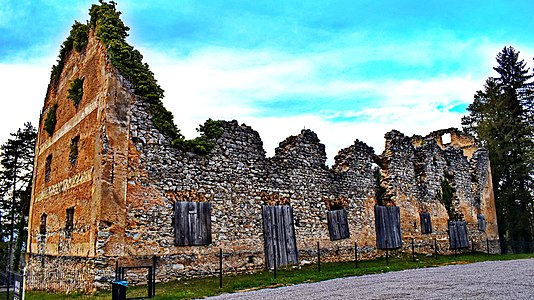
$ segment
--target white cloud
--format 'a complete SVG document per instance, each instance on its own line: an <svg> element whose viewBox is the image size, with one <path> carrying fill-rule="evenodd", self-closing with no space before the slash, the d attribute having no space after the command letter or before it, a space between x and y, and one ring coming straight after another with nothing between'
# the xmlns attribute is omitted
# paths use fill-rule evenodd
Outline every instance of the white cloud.
<svg viewBox="0 0 534 300"><path fill-rule="evenodd" d="M0 85L2 108L0 111L0 121L2 125L0 128L0 140L2 144L10 137L10 133L15 133L17 129L22 128L25 122L30 122L36 127L39 117L39 112L43 105L50 74L50 68L41 64L32 65L20 64L0 64Z"/></svg>

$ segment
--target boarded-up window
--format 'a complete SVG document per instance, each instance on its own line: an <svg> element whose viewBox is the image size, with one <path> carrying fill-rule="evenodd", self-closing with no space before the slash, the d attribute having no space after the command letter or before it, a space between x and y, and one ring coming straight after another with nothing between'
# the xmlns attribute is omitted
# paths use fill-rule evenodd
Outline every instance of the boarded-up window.
<svg viewBox="0 0 534 300"><path fill-rule="evenodd" d="M40 229L39 233L43 235L47 234L46 233L46 229L47 215L48 214L44 213L41 215L40 222Z"/></svg>
<svg viewBox="0 0 534 300"><path fill-rule="evenodd" d="M212 243L211 230L211 203L207 202L176 202L175 207L175 244L179 246L193 246L208 245Z"/></svg>
<svg viewBox="0 0 534 300"><path fill-rule="evenodd" d="M400 220L400 208L395 206L391 207L381 206L375 206L375 224L376 228L377 248L382 249L389 249L400 248L402 245L401 233Z"/></svg>
<svg viewBox="0 0 534 300"><path fill-rule="evenodd" d="M69 237L71 236L73 230L74 220L74 208L70 208L66 209L66 221L65 228L66 236Z"/></svg>
<svg viewBox="0 0 534 300"><path fill-rule="evenodd" d="M275 257L276 255L276 265L281 266L293 264L298 264L298 252L296 247L296 243L293 219L293 209L288 205L279 205L273 206L265 205L262 207L263 225L263 229L265 244L266 267L271 269L274 265Z"/></svg>
<svg viewBox="0 0 534 300"><path fill-rule="evenodd" d="M450 245L451 249L456 249L467 248L469 247L467 233L467 227L465 221L449 221L449 233Z"/></svg>
<svg viewBox="0 0 534 300"><path fill-rule="evenodd" d="M329 233L331 241L349 238L350 235L348 225L347 217L347 213L345 209L335 210L327 211L327 216Z"/></svg>
<svg viewBox="0 0 534 300"><path fill-rule="evenodd" d="M432 233L432 226L430 213L425 212L427 213L420 213L421 229L422 234L428 234Z"/></svg>
<svg viewBox="0 0 534 300"><path fill-rule="evenodd" d="M487 230L486 229L486 224L485 217L482 215L480 213L477 217L478 221L478 230L483 231Z"/></svg>

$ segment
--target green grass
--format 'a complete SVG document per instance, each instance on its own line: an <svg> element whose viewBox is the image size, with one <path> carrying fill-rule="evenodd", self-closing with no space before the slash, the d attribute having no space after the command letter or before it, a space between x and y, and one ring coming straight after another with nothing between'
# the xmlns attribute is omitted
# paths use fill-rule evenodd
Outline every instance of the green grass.
<svg viewBox="0 0 534 300"><path fill-rule="evenodd" d="M321 263L321 272L318 272L316 264L299 267L289 267L278 270L276 280L272 271L261 271L251 274L227 275L223 276L223 288L219 290L219 277L200 278L156 284L156 299L180 299L199 298L233 292L272 287L276 287L308 282L315 282L330 279L351 276L357 276L409 269L433 267L446 265L471 263L483 261L506 260L530 258L534 258L534 254L522 254L488 255L481 253L464 253L457 256L438 256L438 259L423 255L417 255L415 263L410 255L402 255L389 258L389 265L386 265L386 259L382 258L375 260L359 261L357 269L354 262ZM26 299L50 300L55 299L111 299L111 292L102 292L92 295L68 295L40 292L29 292ZM128 297L146 295L146 286L128 287Z"/></svg>

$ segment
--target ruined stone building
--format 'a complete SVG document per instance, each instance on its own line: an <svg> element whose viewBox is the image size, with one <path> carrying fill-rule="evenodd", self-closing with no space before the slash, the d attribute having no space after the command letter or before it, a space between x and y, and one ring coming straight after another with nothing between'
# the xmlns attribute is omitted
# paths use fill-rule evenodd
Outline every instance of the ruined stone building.
<svg viewBox="0 0 534 300"><path fill-rule="evenodd" d="M334 166L327 166L325 148L313 131L303 130L281 142L273 157L266 157L260 136L250 127L235 121L219 122L222 133L209 153L201 155L172 146L172 140L154 126L152 112L131 84L111 61L106 45L97 37L94 27L89 26L87 44L79 51L67 51L59 77L49 85L39 126L35 158L34 184L31 203L26 269L28 289L80 289L89 291L110 284L116 263L127 264L157 255L157 280L212 274L218 269L218 249L224 249L224 270L231 272L265 268L275 254L279 264L295 264L315 260L317 241L321 246L324 260L352 260L355 241L363 258L382 256L385 248L407 250L413 238L420 252L433 252L435 239L441 253L468 246L485 252L487 239L492 253L499 252L498 235L488 152L471 137L455 129L437 131L425 136L408 137L394 130L385 135L385 151L379 155L359 139L336 155Z"/></svg>

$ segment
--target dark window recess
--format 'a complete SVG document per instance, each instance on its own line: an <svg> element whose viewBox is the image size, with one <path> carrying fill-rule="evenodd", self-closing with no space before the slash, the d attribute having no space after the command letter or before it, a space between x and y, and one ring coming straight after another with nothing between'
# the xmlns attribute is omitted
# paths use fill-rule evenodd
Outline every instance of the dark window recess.
<svg viewBox="0 0 534 300"><path fill-rule="evenodd" d="M266 205L262 206L263 228L266 265L267 269L274 267L275 257L276 254L276 266L282 266L294 264L298 264L298 251L296 245L296 240L294 226L293 210L291 206L287 205L277 205L275 206Z"/></svg>
<svg viewBox="0 0 534 300"><path fill-rule="evenodd" d="M426 212L427 213L420 213L421 231L422 234L428 234L432 233L432 226L430 213Z"/></svg>
<svg viewBox="0 0 534 300"><path fill-rule="evenodd" d="M345 239L350 237L349 229L348 226L347 213L345 209L335 210L327 211L327 217L329 234L332 241L335 240Z"/></svg>
<svg viewBox="0 0 534 300"><path fill-rule="evenodd" d="M66 216L65 231L67 236L70 237L71 234L73 230L74 224L74 208L70 208L66 209Z"/></svg>
<svg viewBox="0 0 534 300"><path fill-rule="evenodd" d="M40 229L39 233L43 235L47 234L46 233L46 227L47 215L48 214L44 213L41 215L40 222Z"/></svg>
<svg viewBox="0 0 534 300"><path fill-rule="evenodd" d="M175 202L175 219L174 223L175 227L175 244L179 246L191 246L208 245L212 243L211 228L211 203L207 202Z"/></svg>
<svg viewBox="0 0 534 300"><path fill-rule="evenodd" d="M449 221L449 235L450 245L451 249L455 249L468 248L469 246L467 232L467 226L465 221Z"/></svg>
<svg viewBox="0 0 534 300"><path fill-rule="evenodd" d="M52 155L51 154L47 156L45 162L45 175L44 173L45 182L49 181L50 180L51 170Z"/></svg>
<svg viewBox="0 0 534 300"><path fill-rule="evenodd" d="M69 156L69 161L71 165L73 165L75 164L78 157L78 145L80 137L78 135L71 140Z"/></svg>
<svg viewBox="0 0 534 300"><path fill-rule="evenodd" d="M486 231L486 224L485 217L483 215L479 214L478 215L477 217L478 221L478 230L482 231Z"/></svg>
<svg viewBox="0 0 534 300"><path fill-rule="evenodd" d="M375 208L375 220L377 243L377 248L382 249L391 249L400 248L402 245L401 233L400 220L400 208L395 206L388 207L384 206L380 206L376 205Z"/></svg>

